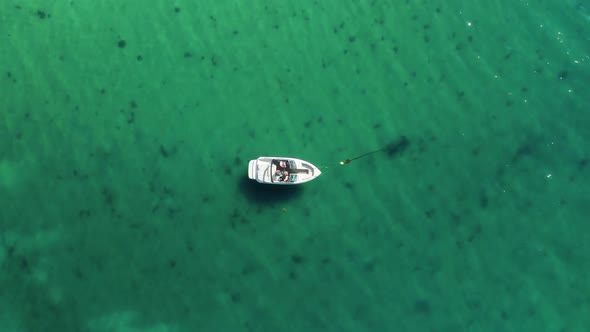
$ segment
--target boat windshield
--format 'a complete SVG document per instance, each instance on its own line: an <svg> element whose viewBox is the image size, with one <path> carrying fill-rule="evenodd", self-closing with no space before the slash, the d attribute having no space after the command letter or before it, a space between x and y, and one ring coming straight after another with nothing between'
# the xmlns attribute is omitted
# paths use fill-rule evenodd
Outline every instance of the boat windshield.
<svg viewBox="0 0 590 332"><path fill-rule="evenodd" d="M273 159L271 163L277 167L275 168L282 171L286 171L290 172L291 170L296 168L295 165L295 164L292 160L282 159Z"/></svg>

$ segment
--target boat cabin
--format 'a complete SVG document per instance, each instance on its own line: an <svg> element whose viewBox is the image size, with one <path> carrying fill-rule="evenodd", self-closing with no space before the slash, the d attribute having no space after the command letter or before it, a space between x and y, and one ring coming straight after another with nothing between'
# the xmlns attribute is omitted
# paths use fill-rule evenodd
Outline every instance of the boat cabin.
<svg viewBox="0 0 590 332"><path fill-rule="evenodd" d="M286 159L273 159L271 163L271 170L273 175L271 179L272 182L296 182L297 180L297 166L295 161Z"/></svg>

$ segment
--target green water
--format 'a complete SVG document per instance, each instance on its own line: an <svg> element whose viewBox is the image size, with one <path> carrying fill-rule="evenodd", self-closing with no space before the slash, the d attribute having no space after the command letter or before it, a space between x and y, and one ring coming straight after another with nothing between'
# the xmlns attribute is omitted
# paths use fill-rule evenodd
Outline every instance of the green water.
<svg viewBox="0 0 590 332"><path fill-rule="evenodd" d="M0 3L0 331L295 331L590 331L590 230L589 219L590 148L590 3L586 1L422 1L402 0L252 1L218 0L156 2L134 1L4 1ZM294 156L322 167L322 177L299 187L263 187L247 178L247 161L263 155ZM340 167L339 162L394 143L405 136L409 143L405 151L375 153Z"/></svg>

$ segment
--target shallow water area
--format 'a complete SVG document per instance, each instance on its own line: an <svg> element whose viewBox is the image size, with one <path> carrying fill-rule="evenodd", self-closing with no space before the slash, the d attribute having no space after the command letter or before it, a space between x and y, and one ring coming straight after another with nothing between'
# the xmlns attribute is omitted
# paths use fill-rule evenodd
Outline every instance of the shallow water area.
<svg viewBox="0 0 590 332"><path fill-rule="evenodd" d="M352 1L243 2L231 0L151 4L107 0L98 2L5 1L1 3L0 98L0 316L1 331L352 331L586 331L590 328L587 276L590 272L588 210L590 115L590 62L588 6L583 1L539 2L496 0L486 2ZM323 171L319 178L300 186L264 186L247 179L248 161L261 156L290 156L310 161Z"/></svg>

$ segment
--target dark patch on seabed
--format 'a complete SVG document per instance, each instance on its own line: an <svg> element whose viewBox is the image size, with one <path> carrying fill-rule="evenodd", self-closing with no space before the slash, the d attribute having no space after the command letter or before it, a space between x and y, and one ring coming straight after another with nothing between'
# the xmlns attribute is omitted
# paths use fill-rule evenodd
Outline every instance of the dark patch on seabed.
<svg viewBox="0 0 590 332"><path fill-rule="evenodd" d="M399 155L405 151L409 146L410 142L407 138L406 136L400 136L397 140L393 142L386 146L384 150L388 156L389 157L394 157Z"/></svg>

